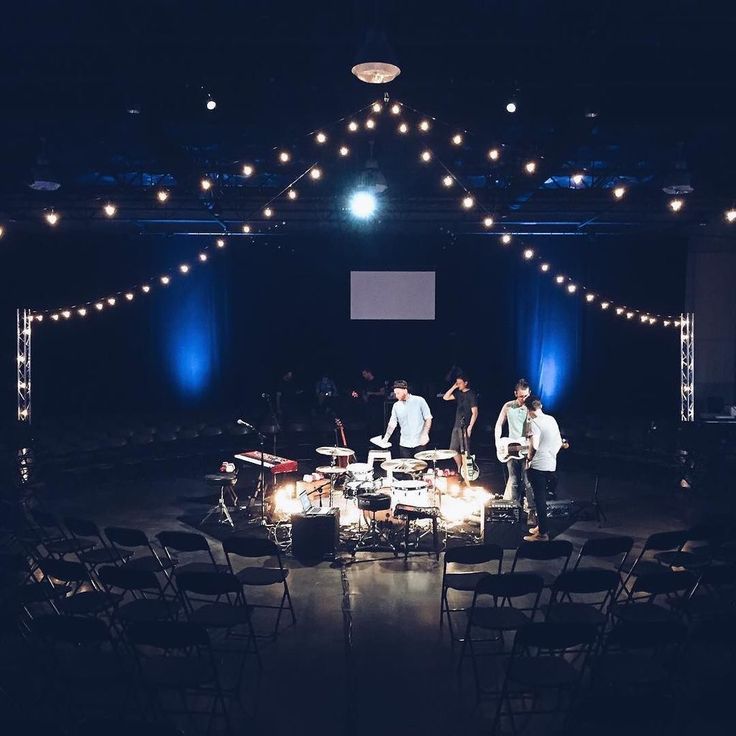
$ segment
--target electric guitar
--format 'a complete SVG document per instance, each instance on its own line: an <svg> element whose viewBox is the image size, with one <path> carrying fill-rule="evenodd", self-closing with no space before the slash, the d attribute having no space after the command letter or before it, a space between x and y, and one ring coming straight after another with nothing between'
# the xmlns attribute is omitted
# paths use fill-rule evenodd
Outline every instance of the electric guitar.
<svg viewBox="0 0 736 736"><path fill-rule="evenodd" d="M468 447L469 448L467 432L463 423L462 427L463 441L463 449L462 453L463 458L462 462L461 475L466 482L472 482L478 479L480 475L480 471L475 459L475 455L469 453Z"/></svg>
<svg viewBox="0 0 736 736"><path fill-rule="evenodd" d="M521 460L525 458L528 453L529 447L527 438L517 438L501 437L499 441L496 454L499 462L504 463L511 459Z"/></svg>

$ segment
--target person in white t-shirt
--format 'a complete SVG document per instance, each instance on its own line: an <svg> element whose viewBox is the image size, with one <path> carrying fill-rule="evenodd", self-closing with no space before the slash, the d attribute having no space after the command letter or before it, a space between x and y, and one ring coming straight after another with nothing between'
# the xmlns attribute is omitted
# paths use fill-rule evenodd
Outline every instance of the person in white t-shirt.
<svg viewBox="0 0 736 736"><path fill-rule="evenodd" d="M553 476L556 469L557 455L563 444L558 424L554 417L543 412L541 400L536 396L530 396L524 401L528 414L528 426L531 446L528 458L528 477L533 491L536 509L537 525L529 529L529 535L524 537L525 541L545 541L549 539L547 520L547 509L546 494L548 482Z"/></svg>
<svg viewBox="0 0 736 736"><path fill-rule="evenodd" d="M400 430L399 458L412 458L416 453L425 449L429 442L429 433L432 422L432 415L426 400L422 397L411 394L408 388L408 383L404 380L398 380L393 383L393 388L396 399L387 428L382 439L386 444L398 425Z"/></svg>

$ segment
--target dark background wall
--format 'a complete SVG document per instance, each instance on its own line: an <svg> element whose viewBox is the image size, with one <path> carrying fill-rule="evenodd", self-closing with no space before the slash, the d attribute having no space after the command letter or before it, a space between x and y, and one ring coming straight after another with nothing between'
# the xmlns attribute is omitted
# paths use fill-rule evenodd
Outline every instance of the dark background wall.
<svg viewBox="0 0 736 736"><path fill-rule="evenodd" d="M574 298L520 259L519 248L503 249L495 238L464 236L453 239L446 234L406 236L357 231L315 236L285 235L252 245L234 237L219 256L163 289L155 283L151 294L79 320L34 326L33 351L34 420L40 422L64 414L99 414L240 408L253 402L263 391L271 391L278 376L290 366L309 389L322 370L328 371L342 388L347 388L365 363L384 378L407 377L423 392L444 390L444 374L457 361L468 371L493 412L523 374L540 390L551 411L565 415L628 416L677 419L679 409L679 332L632 324ZM195 259L203 239L107 236L103 241L59 233L32 240L8 240L4 243L6 275L1 302L2 422L14 418L14 308L21 303L43 308L101 296ZM686 251L685 242L557 237L530 242L564 272L619 302L655 311L678 311L683 300ZM437 319L433 322L350 322L349 317L349 273L352 269L429 269L437 271Z"/></svg>

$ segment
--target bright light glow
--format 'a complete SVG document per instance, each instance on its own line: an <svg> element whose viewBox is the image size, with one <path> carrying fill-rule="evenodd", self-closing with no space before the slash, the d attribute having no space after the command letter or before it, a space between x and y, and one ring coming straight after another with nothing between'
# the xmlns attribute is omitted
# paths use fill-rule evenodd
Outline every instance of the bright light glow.
<svg viewBox="0 0 736 736"><path fill-rule="evenodd" d="M621 199L625 195L626 191L625 187L621 186L618 186L613 189L613 194L616 199Z"/></svg>
<svg viewBox="0 0 736 736"><path fill-rule="evenodd" d="M566 278L562 275L557 275L555 278L555 280L557 284L561 284L564 283L565 279Z"/></svg>
<svg viewBox="0 0 736 736"><path fill-rule="evenodd" d="M287 194L287 197L291 200L295 200L297 197L297 191L293 189L290 189Z"/></svg>
<svg viewBox="0 0 736 736"><path fill-rule="evenodd" d="M469 209L473 207L475 203L473 197L468 195L462 199L462 205L464 209Z"/></svg>
<svg viewBox="0 0 736 736"><path fill-rule="evenodd" d="M354 132L358 130L358 123L354 121L350 121L348 125L348 127L349 131Z"/></svg>
<svg viewBox="0 0 736 736"><path fill-rule="evenodd" d="M4 229L1 225L0 227L0 238L2 238L4 234Z"/></svg>
<svg viewBox="0 0 736 736"><path fill-rule="evenodd" d="M108 305L113 306L116 304L116 299L115 297L111 297L107 299L107 301Z"/></svg>
<svg viewBox="0 0 736 736"><path fill-rule="evenodd" d="M425 119L421 121L419 125L419 129L424 132L426 132L430 129L430 125L429 121Z"/></svg>
<svg viewBox="0 0 736 736"><path fill-rule="evenodd" d="M224 248L225 246L225 240L221 238L220 238L216 240L216 246L219 248Z"/></svg>
<svg viewBox="0 0 736 736"><path fill-rule="evenodd" d="M608 301L604 301L600 303L601 309L605 310L609 308L610 304Z"/></svg>
<svg viewBox="0 0 736 736"><path fill-rule="evenodd" d="M263 211L263 213L264 217L269 218L273 216L273 212L272 208L268 207L266 207Z"/></svg>
<svg viewBox="0 0 736 736"><path fill-rule="evenodd" d="M243 167L242 172L245 177L250 177L254 172L254 168L253 166L249 164L245 164Z"/></svg>
<svg viewBox="0 0 736 736"><path fill-rule="evenodd" d="M626 313L626 318L629 319L633 318L634 314L634 312L630 312L632 311Z"/></svg>
<svg viewBox="0 0 736 736"><path fill-rule="evenodd" d="M500 151L497 148L493 148L488 151L488 157L490 160L495 161L499 159L500 155Z"/></svg>
<svg viewBox="0 0 736 736"><path fill-rule="evenodd" d="M453 136L451 140L452 140L453 145L459 146L463 143L463 139L462 135L458 133Z"/></svg>
<svg viewBox="0 0 736 736"><path fill-rule="evenodd" d="M273 501L276 512L289 517L294 514L302 513L302 509L300 501L296 498L296 489L293 483L279 488L274 492Z"/></svg>
<svg viewBox="0 0 736 736"><path fill-rule="evenodd" d="M131 301L134 299L134 295L132 292L128 292L124 294L127 301Z"/></svg>
<svg viewBox="0 0 736 736"><path fill-rule="evenodd" d="M320 144L324 144L327 140L327 138L326 134L322 132L318 132L315 137L316 141Z"/></svg>
<svg viewBox="0 0 736 736"><path fill-rule="evenodd" d="M398 126L398 130L400 134L405 134L407 133L409 129L407 124L403 122Z"/></svg>
<svg viewBox="0 0 736 736"><path fill-rule="evenodd" d="M251 228L249 224L244 224L242 227L242 232L246 234L250 233L251 232Z"/></svg>
<svg viewBox="0 0 736 736"><path fill-rule="evenodd" d="M575 293L577 289L577 285L570 283L572 284L568 284L567 289L568 292L572 294L573 293Z"/></svg>
<svg viewBox="0 0 736 736"><path fill-rule="evenodd" d="M36 321L41 322L43 321L45 315L39 314L35 316Z"/></svg>
<svg viewBox="0 0 736 736"><path fill-rule="evenodd" d="M51 319L55 321L58 321L59 319L59 315L57 314L51 314Z"/></svg>
<svg viewBox="0 0 736 736"><path fill-rule="evenodd" d="M725 219L730 223L734 222L736 219L736 209L730 209L725 212ZM0 230L1 232L1 227Z"/></svg>
<svg viewBox="0 0 736 736"><path fill-rule="evenodd" d="M159 202L163 203L167 201L169 197L169 195L168 191L162 189L157 191L157 195L156 195Z"/></svg>
<svg viewBox="0 0 736 736"><path fill-rule="evenodd" d="M540 266L540 270L543 272L548 272L550 268L550 265L547 263L542 263Z"/></svg>
<svg viewBox="0 0 736 736"><path fill-rule="evenodd" d="M376 198L371 192L363 191L358 191L351 195L349 206L352 214L359 219L367 219L373 216L377 208L377 202Z"/></svg>
<svg viewBox="0 0 736 736"><path fill-rule="evenodd" d="M511 114L515 113L517 109L515 102L511 101L507 103L506 107L506 111Z"/></svg>
<svg viewBox="0 0 736 736"><path fill-rule="evenodd" d="M656 324L657 320L656 318L652 317L650 317L649 320L648 319L650 325L652 325Z"/></svg>
<svg viewBox="0 0 736 736"><path fill-rule="evenodd" d="M180 272L184 274L188 273L190 269L189 265L185 264L181 264L179 268Z"/></svg>
<svg viewBox="0 0 736 736"><path fill-rule="evenodd" d="M401 112L401 108L399 104L395 103L394 103L391 108L391 113L395 115L397 115Z"/></svg>
<svg viewBox="0 0 736 736"><path fill-rule="evenodd" d="M510 234L504 234L501 238L501 242L505 245L507 245L511 242L512 238Z"/></svg>
<svg viewBox="0 0 736 736"><path fill-rule="evenodd" d="M533 259L534 253L533 249L525 249L523 252L523 257L527 260Z"/></svg>
<svg viewBox="0 0 736 736"><path fill-rule="evenodd" d="M447 176L443 177L442 182L445 187L449 187L452 186L454 180L453 179L450 175L445 175Z"/></svg>
<svg viewBox="0 0 736 736"><path fill-rule="evenodd" d="M375 127L375 122L372 118L368 118L366 121L365 126L368 129L374 129Z"/></svg>
<svg viewBox="0 0 736 736"><path fill-rule="evenodd" d="M322 175L322 170L316 167L311 169L309 173L310 177L314 180L319 180Z"/></svg>
<svg viewBox="0 0 736 736"><path fill-rule="evenodd" d="M208 98L206 105L207 110L211 111L215 109L217 105L216 101L212 98Z"/></svg>
<svg viewBox="0 0 736 736"><path fill-rule="evenodd" d="M62 316L66 319L68 319L71 317L71 313L69 310L65 310L61 312Z"/></svg>
<svg viewBox="0 0 736 736"><path fill-rule="evenodd" d="M45 219L49 225L54 226L59 222L59 216L56 212L52 211L45 214Z"/></svg>
<svg viewBox="0 0 736 736"><path fill-rule="evenodd" d="M677 320L673 322L675 328L680 326L680 322L681 321Z"/></svg>
<svg viewBox="0 0 736 736"><path fill-rule="evenodd" d="M668 327L671 323L671 321L669 320L664 320L663 322L663 326Z"/></svg>
<svg viewBox="0 0 736 736"><path fill-rule="evenodd" d="M594 301L595 297L595 295L591 293L589 293L585 295L585 298L588 303L589 301L589 303Z"/></svg>
<svg viewBox="0 0 736 736"><path fill-rule="evenodd" d="M207 253L201 252L198 256L200 262L206 262L208 259Z"/></svg>
<svg viewBox="0 0 736 736"><path fill-rule="evenodd" d="M17 357L17 361L21 364L25 362L25 358L23 355L19 354Z"/></svg>
<svg viewBox="0 0 736 736"><path fill-rule="evenodd" d="M170 282L170 277L165 275L166 276L162 276L160 280L163 285L168 285Z"/></svg>
<svg viewBox="0 0 736 736"><path fill-rule="evenodd" d="M684 203L683 199L675 198L669 201L669 205L670 209L674 212L679 212L682 208Z"/></svg>
<svg viewBox="0 0 736 736"><path fill-rule="evenodd" d="M579 186L583 183L584 179L584 178L583 174L579 173L577 173L573 175L572 174L571 181L575 186Z"/></svg>
<svg viewBox="0 0 736 736"><path fill-rule="evenodd" d="M203 191L207 191L211 189L212 185L212 183L209 179L205 178L203 178L200 183L201 188Z"/></svg>
<svg viewBox="0 0 736 736"><path fill-rule="evenodd" d="M349 154L349 150L347 146L341 146L339 150L339 154L344 157L348 155Z"/></svg>
<svg viewBox="0 0 736 736"><path fill-rule="evenodd" d="M532 161L530 161L526 163L524 167L525 171L529 174L533 174L536 170L536 162Z"/></svg>
<svg viewBox="0 0 736 736"><path fill-rule="evenodd" d="M372 111L375 113L380 113L382 109L382 107L381 103L377 102L375 102L372 106Z"/></svg>
<svg viewBox="0 0 736 736"><path fill-rule="evenodd" d="M117 211L117 210L116 206L110 203L109 203L104 206L104 212L106 216L110 217L114 217Z"/></svg>
<svg viewBox="0 0 736 736"><path fill-rule="evenodd" d="M426 150L422 152L420 157L423 162L428 162L431 160L432 156L431 152L428 150Z"/></svg>
<svg viewBox="0 0 736 736"><path fill-rule="evenodd" d="M104 307L104 304L101 302L97 302L96 304L95 302L95 307L98 311L102 311Z"/></svg>
<svg viewBox="0 0 736 736"><path fill-rule="evenodd" d="M285 163L289 162L290 158L290 155L288 151L281 151L278 156L279 160L281 163Z"/></svg>
<svg viewBox="0 0 736 736"><path fill-rule="evenodd" d="M488 216L483 219L483 224L486 228L490 228L493 226L494 222L493 218L489 216Z"/></svg>
<svg viewBox="0 0 736 736"><path fill-rule="evenodd" d="M624 311L624 309L620 307L617 307L616 310L615 309L617 315L622 315Z"/></svg>
<svg viewBox="0 0 736 736"><path fill-rule="evenodd" d="M86 316L87 312L87 309L85 308L80 308L77 310L79 315L83 317Z"/></svg>
<svg viewBox="0 0 736 736"><path fill-rule="evenodd" d="M145 293L149 293L151 288L149 285L143 285L141 288L141 290Z"/></svg>
<svg viewBox="0 0 736 736"><path fill-rule="evenodd" d="M640 317L640 321L643 323L647 322L649 320L649 316L647 315L641 315Z"/></svg>

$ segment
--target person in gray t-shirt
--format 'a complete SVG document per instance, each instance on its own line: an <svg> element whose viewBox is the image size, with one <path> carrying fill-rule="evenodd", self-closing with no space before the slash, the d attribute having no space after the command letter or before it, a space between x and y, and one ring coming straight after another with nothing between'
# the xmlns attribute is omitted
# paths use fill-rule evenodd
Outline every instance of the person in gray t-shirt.
<svg viewBox="0 0 736 736"><path fill-rule="evenodd" d="M422 397L409 393L407 381L398 380L393 383L393 388L396 399L383 440L387 443L398 425L400 429L400 442L399 452L401 458L409 458L425 448L429 442L429 432L432 421L432 415L426 400Z"/></svg>

